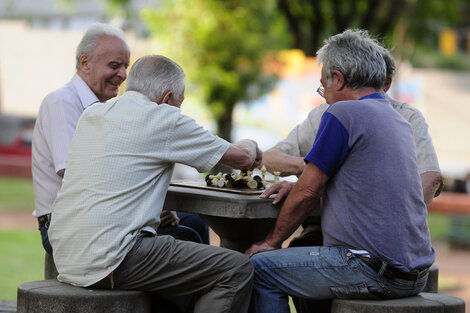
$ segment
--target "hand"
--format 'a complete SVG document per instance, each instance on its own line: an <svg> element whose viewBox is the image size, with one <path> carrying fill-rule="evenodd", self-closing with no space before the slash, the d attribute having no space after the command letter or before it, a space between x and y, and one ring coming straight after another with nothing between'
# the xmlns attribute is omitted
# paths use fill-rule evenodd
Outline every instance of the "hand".
<svg viewBox="0 0 470 313"><path fill-rule="evenodd" d="M249 257L253 256L254 254L262 252L275 250L280 248L280 246L277 246L270 244L265 240L254 244L245 252L245 255Z"/></svg>
<svg viewBox="0 0 470 313"><path fill-rule="evenodd" d="M179 225L179 219L175 211L171 211L163 210L160 216L160 226L163 227L167 227L172 226L170 227L175 227Z"/></svg>
<svg viewBox="0 0 470 313"><path fill-rule="evenodd" d="M273 194L277 193L277 194L272 203L274 205L278 204L279 202L289 194L295 183L291 182L283 181L279 183L272 186L263 192L260 196L260 198L267 198Z"/></svg>
<svg viewBox="0 0 470 313"><path fill-rule="evenodd" d="M255 160L250 169L251 170L255 168L257 168L261 166L262 164L262 160L263 152L258 148L260 147L256 146L256 155Z"/></svg>

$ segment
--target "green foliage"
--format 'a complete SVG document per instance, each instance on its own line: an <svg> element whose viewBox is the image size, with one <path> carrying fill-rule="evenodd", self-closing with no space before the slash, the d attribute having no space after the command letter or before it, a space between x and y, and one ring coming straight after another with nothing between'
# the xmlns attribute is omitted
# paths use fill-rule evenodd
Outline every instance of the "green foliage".
<svg viewBox="0 0 470 313"><path fill-rule="evenodd" d="M221 121L231 122L231 113L236 102L254 99L262 95L273 86L276 77L263 72L263 66L268 52L287 46L287 38L282 20L277 14L274 0L263 1L235 0L228 1L208 0L204 1L182 0L166 0L159 9L147 8L142 13L142 17L148 26L153 38L161 45L157 53L164 54L179 63L187 74L189 82L209 106L211 113L220 126ZM230 136L219 129L219 134L226 138Z"/></svg>
<svg viewBox="0 0 470 313"><path fill-rule="evenodd" d="M17 287L24 282L39 280L44 279L44 251L41 244L41 238L38 231L2 230L0 230L0 290L1 300L16 300L17 292Z"/></svg>
<svg viewBox="0 0 470 313"><path fill-rule="evenodd" d="M294 47L301 49L308 55L315 55L316 50L322 45L322 39L341 32L348 28L354 28L367 29L373 35L384 39L387 46L400 50L398 54L403 55L402 49L407 49L415 43L423 43L432 38L437 38L437 33L443 26L462 25L469 22L470 0L450 0L446 1L436 0L353 0L279 0L279 9L288 21L289 27L294 37Z"/></svg>
<svg viewBox="0 0 470 313"><path fill-rule="evenodd" d="M449 228L450 223L450 219L449 215L441 213L432 213L432 212L428 214L428 218L427 218L432 240L442 240L446 238Z"/></svg>
<svg viewBox="0 0 470 313"><path fill-rule="evenodd" d="M425 48L424 46L418 46L414 51L410 57L410 61L413 67L420 68L437 68L454 70L461 71L470 71L470 53L465 53L459 52L452 56L444 56L436 49Z"/></svg>
<svg viewBox="0 0 470 313"><path fill-rule="evenodd" d="M32 181L31 179L9 178L0 178L0 211L32 211L34 207L34 194Z"/></svg>

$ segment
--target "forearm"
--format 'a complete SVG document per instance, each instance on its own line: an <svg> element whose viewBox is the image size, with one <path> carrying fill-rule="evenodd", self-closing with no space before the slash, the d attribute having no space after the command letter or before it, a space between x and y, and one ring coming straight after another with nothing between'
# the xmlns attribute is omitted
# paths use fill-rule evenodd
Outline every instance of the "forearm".
<svg viewBox="0 0 470 313"><path fill-rule="evenodd" d="M423 191L424 201L428 208L431 203L433 199L433 198L439 195L442 188L442 177L440 173L438 172L427 172L420 175L421 179Z"/></svg>
<svg viewBox="0 0 470 313"><path fill-rule="evenodd" d="M245 139L240 141L235 144L231 144L229 148L219 162L221 165L232 168L239 169L250 169L259 166L262 158L262 153L259 149L256 142L252 140Z"/></svg>
<svg viewBox="0 0 470 313"><path fill-rule="evenodd" d="M285 240L294 233L310 213L312 209L319 201L320 197L307 197L294 186L291 195L286 200L279 215L274 229L266 238L266 242L273 246L280 247Z"/></svg>
<svg viewBox="0 0 470 313"><path fill-rule="evenodd" d="M263 157L263 163L268 171L272 173L275 171L281 172L281 176L297 175L299 176L302 172L305 166L305 163L302 157L299 157L288 155L278 148L274 147L264 152Z"/></svg>
<svg viewBox="0 0 470 313"><path fill-rule="evenodd" d="M324 192L328 178L325 174L320 171L317 167L309 163L297 182L292 189L283 206L276 222L275 228L268 236L265 241L271 245L276 247L281 245L283 241L287 239L300 225L310 213L312 209L319 201Z"/></svg>

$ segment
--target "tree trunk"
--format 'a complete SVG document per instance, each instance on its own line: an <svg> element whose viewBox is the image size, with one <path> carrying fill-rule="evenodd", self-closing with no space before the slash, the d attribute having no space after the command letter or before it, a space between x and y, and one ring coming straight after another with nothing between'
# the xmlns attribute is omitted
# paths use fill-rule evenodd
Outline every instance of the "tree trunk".
<svg viewBox="0 0 470 313"><path fill-rule="evenodd" d="M233 122L232 117L233 110L235 104L228 104L225 111L223 115L216 119L217 128L216 132L218 136L228 141L228 142L232 142L231 134ZM216 165L210 172L215 173L221 172L226 173L231 172L231 169L220 165Z"/></svg>

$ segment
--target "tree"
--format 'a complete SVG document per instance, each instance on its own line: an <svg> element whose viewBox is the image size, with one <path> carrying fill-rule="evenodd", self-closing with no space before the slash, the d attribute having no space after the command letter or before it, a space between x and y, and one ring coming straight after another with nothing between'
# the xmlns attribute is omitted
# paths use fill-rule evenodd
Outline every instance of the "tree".
<svg viewBox="0 0 470 313"><path fill-rule="evenodd" d="M142 13L142 17L149 28L151 35L161 46L159 53L164 54L179 63L188 75L187 81L198 90L216 122L218 136L231 141L232 113L236 103L254 99L264 94L272 87L276 77L263 71L263 65L272 50L288 46L284 27L278 15L274 0L261 1L239 0L229 0L225 1L215 0L196 1L192 0L167 0L158 8L147 8Z"/></svg>
<svg viewBox="0 0 470 313"><path fill-rule="evenodd" d="M453 23L459 21L461 16L460 11L465 4L468 6L469 0L449 0L445 1L435 0L343 0L277 0L279 9L286 18L294 38L293 47L303 50L306 55L313 56L322 44L322 39L343 31L348 28L368 29L371 34L385 39L389 46L393 45L400 49L405 42L410 40L420 42L424 41L436 32L436 24L443 21Z"/></svg>

